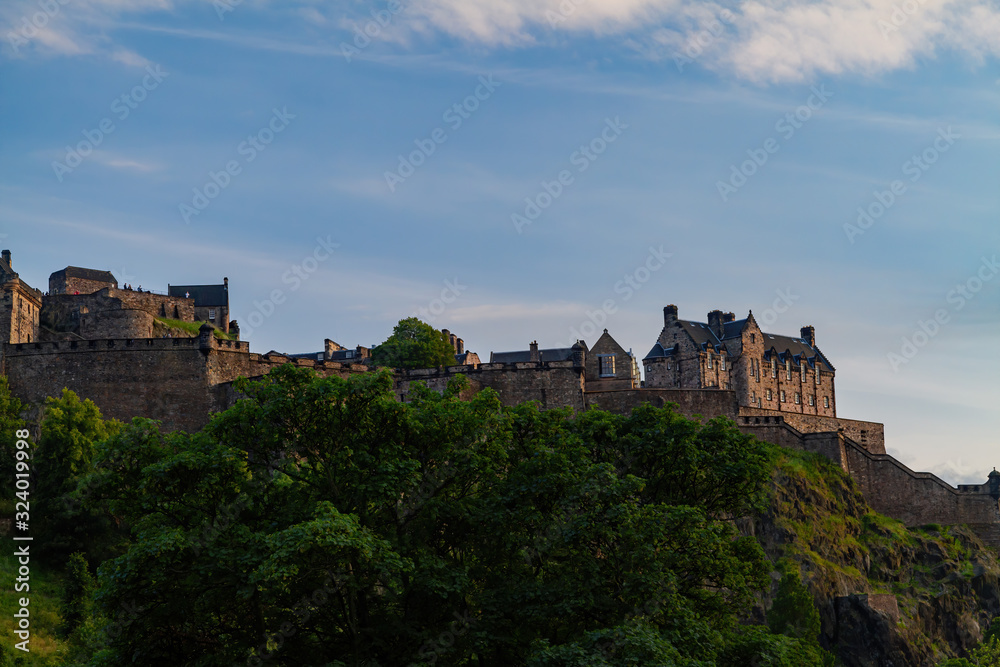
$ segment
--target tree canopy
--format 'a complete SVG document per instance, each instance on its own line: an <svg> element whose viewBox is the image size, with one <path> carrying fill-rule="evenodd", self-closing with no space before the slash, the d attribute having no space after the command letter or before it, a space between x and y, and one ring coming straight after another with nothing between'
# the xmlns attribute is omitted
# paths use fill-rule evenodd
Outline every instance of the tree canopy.
<svg viewBox="0 0 1000 667"><path fill-rule="evenodd" d="M389 338L372 350L372 360L375 365L399 369L433 368L455 364L455 351L448 337L442 332L414 317L399 320Z"/></svg>
<svg viewBox="0 0 1000 667"><path fill-rule="evenodd" d="M460 401L461 379L442 395L416 386L408 403L396 402L387 370L338 380L289 366L237 387L247 397L196 434L161 434L155 422L137 419L96 445L90 470L79 482L91 511L107 513L127 535L116 555L103 560L92 585L79 558L73 561L80 591L94 589L94 611L74 596L75 626L92 627L88 612L102 619L104 638L89 637L87 664L200 665L530 665L534 667L601 665L822 665L815 638L775 635L763 626L742 627L737 620L768 581L771 565L756 541L737 532L733 521L760 509L773 463L772 447L742 434L727 420L689 421L667 408L642 407L625 417L595 410L574 416L569 410L540 411L534 403L505 408L491 389Z"/></svg>

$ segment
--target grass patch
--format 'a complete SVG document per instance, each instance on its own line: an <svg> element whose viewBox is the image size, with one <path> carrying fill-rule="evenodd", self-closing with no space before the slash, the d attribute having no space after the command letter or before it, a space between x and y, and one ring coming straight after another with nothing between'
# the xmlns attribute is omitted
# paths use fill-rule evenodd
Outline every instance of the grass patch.
<svg viewBox="0 0 1000 667"><path fill-rule="evenodd" d="M12 546L0 553L0 571L5 582L11 583L0 590L0 611L3 639L0 648L0 665L19 665L45 667L65 664L69 649L67 642L57 636L56 629L61 621L61 598L62 582L60 577L33 558L30 563L30 591L17 593L14 588L19 566ZM14 644L21 640L14 635L15 623L13 616L20 608L19 600L22 596L29 599L30 626L29 653L14 648Z"/></svg>
<svg viewBox="0 0 1000 667"><path fill-rule="evenodd" d="M201 326L206 322L190 322L169 318L157 317L156 320L171 328L178 329L190 334L194 337L199 335ZM224 340L235 340L235 337L219 329L213 325L215 337Z"/></svg>

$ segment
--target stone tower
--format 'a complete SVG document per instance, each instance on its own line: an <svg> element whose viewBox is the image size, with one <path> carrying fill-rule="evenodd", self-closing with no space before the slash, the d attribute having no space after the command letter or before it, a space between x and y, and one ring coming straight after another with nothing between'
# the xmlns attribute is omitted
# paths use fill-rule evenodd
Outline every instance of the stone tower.
<svg viewBox="0 0 1000 667"><path fill-rule="evenodd" d="M0 343L28 343L37 341L39 333L39 315L42 305L42 293L21 281L17 273L13 269L10 249L0 252Z"/></svg>

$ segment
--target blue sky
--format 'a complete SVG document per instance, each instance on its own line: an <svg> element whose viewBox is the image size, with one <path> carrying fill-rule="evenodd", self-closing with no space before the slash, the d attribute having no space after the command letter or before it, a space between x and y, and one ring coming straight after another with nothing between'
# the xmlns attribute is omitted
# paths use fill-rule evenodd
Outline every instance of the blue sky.
<svg viewBox="0 0 1000 667"><path fill-rule="evenodd" d="M814 324L819 346L837 368L838 414L884 422L889 449L914 468L936 472L951 482L982 481L996 463L996 388L1000 237L998 176L1000 5L983 1L771 0L719 4L678 0L415 0L397 3L138 0L15 0L0 8L1 233L24 280L44 289L49 273L70 264L110 270L122 281L154 289L230 278L233 310L254 350L317 351L326 336L349 346L383 341L397 320L422 311L437 328L450 328L485 359L492 351L566 345L576 332L608 330L642 357L660 333L663 305L677 303L682 318L701 319L714 308L754 314L778 334Z"/></svg>

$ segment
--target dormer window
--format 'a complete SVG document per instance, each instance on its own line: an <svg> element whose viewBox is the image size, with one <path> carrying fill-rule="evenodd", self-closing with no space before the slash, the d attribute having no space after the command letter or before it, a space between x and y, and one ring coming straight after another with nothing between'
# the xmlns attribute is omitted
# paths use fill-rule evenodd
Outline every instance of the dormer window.
<svg viewBox="0 0 1000 667"><path fill-rule="evenodd" d="M711 352L709 352L707 356L707 368L712 370L713 366L713 361Z"/></svg>
<svg viewBox="0 0 1000 667"><path fill-rule="evenodd" d="M724 354L720 356L720 369L723 371L727 370L726 369L726 358Z"/></svg>
<svg viewBox="0 0 1000 667"><path fill-rule="evenodd" d="M821 374L820 369L818 363L817 363L815 371L815 384L818 385L821 383Z"/></svg>
<svg viewBox="0 0 1000 667"><path fill-rule="evenodd" d="M806 365L804 361L800 362L800 368L801 382L805 382L806 380Z"/></svg>
<svg viewBox="0 0 1000 667"><path fill-rule="evenodd" d="M791 360L786 358L785 363L786 376L786 380L791 380Z"/></svg>
<svg viewBox="0 0 1000 667"><path fill-rule="evenodd" d="M777 363L776 359L772 358L771 363L771 376L772 378L776 378Z"/></svg>

